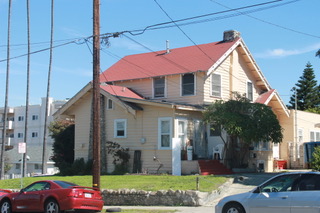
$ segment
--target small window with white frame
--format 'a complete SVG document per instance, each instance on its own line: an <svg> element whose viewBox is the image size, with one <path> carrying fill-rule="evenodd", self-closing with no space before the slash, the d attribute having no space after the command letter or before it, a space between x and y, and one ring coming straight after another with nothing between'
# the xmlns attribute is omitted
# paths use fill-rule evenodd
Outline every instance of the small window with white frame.
<svg viewBox="0 0 320 213"><path fill-rule="evenodd" d="M165 97L165 77L155 77L157 78L153 78L153 94L154 98L161 98Z"/></svg>
<svg viewBox="0 0 320 213"><path fill-rule="evenodd" d="M38 136L38 132L32 132L32 138L37 138Z"/></svg>
<svg viewBox="0 0 320 213"><path fill-rule="evenodd" d="M188 96L195 95L195 75L193 73L190 73L182 75L181 80L181 95L184 96Z"/></svg>
<svg viewBox="0 0 320 213"><path fill-rule="evenodd" d="M18 121L24 121L24 116L18 116Z"/></svg>
<svg viewBox="0 0 320 213"><path fill-rule="evenodd" d="M163 118L158 118L158 148L161 149L169 149L171 148L172 130L172 118L168 117L161 117Z"/></svg>
<svg viewBox="0 0 320 213"><path fill-rule="evenodd" d="M310 131L310 142L315 142L320 141L320 131Z"/></svg>
<svg viewBox="0 0 320 213"><path fill-rule="evenodd" d="M261 142L255 142L254 145L254 150L259 151L269 151L270 149L270 142L264 141L265 142L259 141Z"/></svg>
<svg viewBox="0 0 320 213"><path fill-rule="evenodd" d="M221 76L222 75L213 73L211 76L212 85L211 94L211 95L215 97L219 97L223 96L221 94L222 92L221 87L222 89L221 82Z"/></svg>
<svg viewBox="0 0 320 213"><path fill-rule="evenodd" d="M247 84L247 94L246 92L247 98L251 101L253 101L253 86L252 82L248 81Z"/></svg>
<svg viewBox="0 0 320 213"><path fill-rule="evenodd" d="M32 120L34 121L39 119L39 116L37 115L32 115Z"/></svg>
<svg viewBox="0 0 320 213"><path fill-rule="evenodd" d="M115 119L114 122L114 137L117 138L126 138L127 136L127 120L125 119Z"/></svg>
<svg viewBox="0 0 320 213"><path fill-rule="evenodd" d="M18 133L17 137L18 135L18 138L23 138L23 133Z"/></svg>
<svg viewBox="0 0 320 213"><path fill-rule="evenodd" d="M112 110L114 106L113 105L113 100L109 98L107 100L107 108L108 110Z"/></svg>

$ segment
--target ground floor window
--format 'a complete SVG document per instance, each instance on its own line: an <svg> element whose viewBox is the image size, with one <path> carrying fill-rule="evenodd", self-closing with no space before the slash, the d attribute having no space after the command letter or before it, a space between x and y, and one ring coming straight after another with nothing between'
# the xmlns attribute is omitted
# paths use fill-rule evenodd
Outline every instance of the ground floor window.
<svg viewBox="0 0 320 213"><path fill-rule="evenodd" d="M168 117L158 118L158 145L159 149L170 149L171 147L172 129L172 118Z"/></svg>

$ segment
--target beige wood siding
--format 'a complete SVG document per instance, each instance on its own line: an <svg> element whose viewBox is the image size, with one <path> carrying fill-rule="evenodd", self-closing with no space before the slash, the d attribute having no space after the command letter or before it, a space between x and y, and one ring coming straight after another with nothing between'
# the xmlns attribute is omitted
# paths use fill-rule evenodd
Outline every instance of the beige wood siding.
<svg viewBox="0 0 320 213"><path fill-rule="evenodd" d="M181 96L181 75L174 75L166 76L166 85L165 98L160 98L162 99L178 103L199 104L203 104L204 92L204 88L203 88L205 77L205 72L196 72L195 76L196 78L196 82L195 95L187 96ZM116 85L120 86L124 86L132 89L141 95L148 98L153 99L153 77L148 79L143 79L127 81L120 82L116 82Z"/></svg>
<svg viewBox="0 0 320 213"><path fill-rule="evenodd" d="M75 117L75 159L82 158L86 160L88 160L89 139L90 131L91 101L91 95L86 95L88 96L85 96L79 101L75 104L73 110Z"/></svg>
<svg viewBox="0 0 320 213"><path fill-rule="evenodd" d="M157 155L158 159L163 163L162 173L165 169L165 171L171 171L172 164L170 159L170 161L166 160L171 158L171 150L158 150L158 117L173 117L173 109L169 108L163 108L152 106L142 105L144 111L137 111L135 116L127 112L123 107L124 106L116 105L115 104L114 109L106 111L106 122L107 120L106 128L107 140L119 143L122 147L129 148L131 155L130 168L132 168L133 162L133 156L134 150L142 150L141 162L142 160L142 167L146 170L155 171L157 163L154 162L153 157ZM127 119L127 138L114 138L114 119ZM113 169L113 165L108 164L108 169ZM142 138L146 139L144 143L141 142Z"/></svg>
<svg viewBox="0 0 320 213"><path fill-rule="evenodd" d="M213 73L221 75L222 98L211 96L211 76L208 76L205 82L204 89L205 90L204 95L204 102L208 103L212 102L218 99L229 100L232 96L231 97L232 92L237 92L242 95L247 93L247 81L251 82L253 85L253 101L257 99L261 91L257 85L255 85L255 81L249 66L248 65L241 54L240 55L237 49L230 54L221 64L217 69L213 71Z"/></svg>
<svg viewBox="0 0 320 213"><path fill-rule="evenodd" d="M147 78L149 79L141 79L126 81L118 82L117 81L115 85L120 86L128 87L128 88L132 89L136 92L144 97L148 98L152 98L152 78Z"/></svg>
<svg viewBox="0 0 320 213"><path fill-rule="evenodd" d="M212 89L212 82L211 75L206 77L204 87L204 102L206 103L210 103L216 101L214 100L219 100L223 99L224 100L228 100L230 96L230 89L229 85L230 79L230 72L229 74L230 68L230 56L226 58L217 69L212 72L221 76L221 97L214 97L211 95Z"/></svg>

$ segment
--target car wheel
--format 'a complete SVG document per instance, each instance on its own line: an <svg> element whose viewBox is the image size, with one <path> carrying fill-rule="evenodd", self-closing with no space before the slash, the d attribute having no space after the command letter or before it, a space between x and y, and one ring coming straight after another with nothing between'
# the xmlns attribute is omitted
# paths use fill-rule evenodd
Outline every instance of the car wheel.
<svg viewBox="0 0 320 213"><path fill-rule="evenodd" d="M1 205L1 213L12 213L11 204L9 200L6 200L2 202Z"/></svg>
<svg viewBox="0 0 320 213"><path fill-rule="evenodd" d="M45 203L45 213L60 213L59 206L57 202L55 200L51 199L49 200Z"/></svg>
<svg viewBox="0 0 320 213"><path fill-rule="evenodd" d="M222 213L245 213L245 211L241 205L237 203L230 203L226 204L223 208Z"/></svg>

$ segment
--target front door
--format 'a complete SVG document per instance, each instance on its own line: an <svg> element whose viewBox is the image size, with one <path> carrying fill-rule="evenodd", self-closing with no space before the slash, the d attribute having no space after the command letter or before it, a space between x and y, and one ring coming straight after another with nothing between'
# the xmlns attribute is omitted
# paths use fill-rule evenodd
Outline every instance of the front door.
<svg viewBox="0 0 320 213"><path fill-rule="evenodd" d="M194 123L194 145L195 155L196 155L198 159L207 159L208 157L208 143L206 133L206 128L205 130L206 125L202 122L199 120L195 120Z"/></svg>

